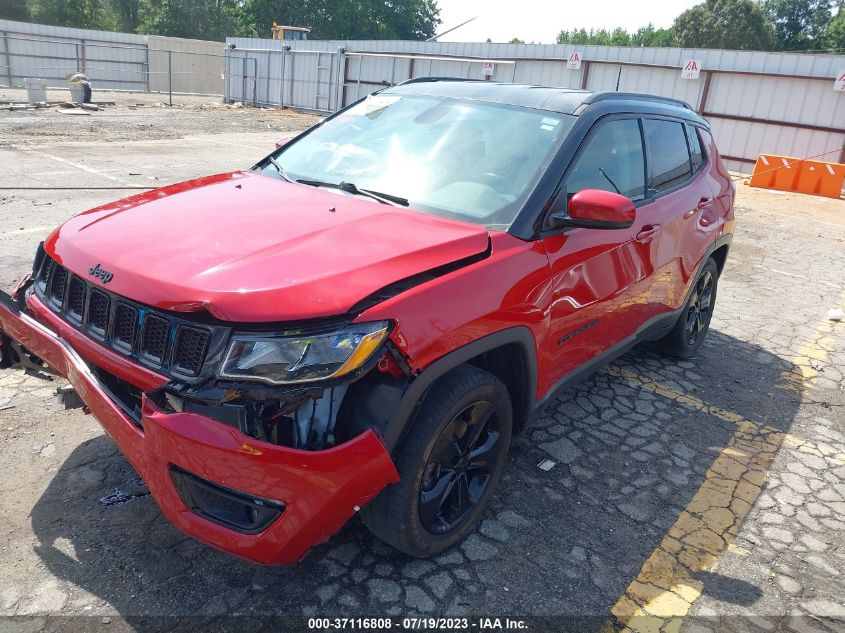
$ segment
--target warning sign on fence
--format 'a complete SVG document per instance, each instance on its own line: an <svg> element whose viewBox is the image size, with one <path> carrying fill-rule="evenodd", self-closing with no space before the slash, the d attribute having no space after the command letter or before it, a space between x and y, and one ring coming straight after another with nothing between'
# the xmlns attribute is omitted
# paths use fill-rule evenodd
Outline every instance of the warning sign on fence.
<svg viewBox="0 0 845 633"><path fill-rule="evenodd" d="M842 69L837 73L834 85L834 91L840 91L845 92L845 69Z"/></svg>
<svg viewBox="0 0 845 633"><path fill-rule="evenodd" d="M569 57L567 63L567 67L572 70L576 70L580 69L581 64L582 56L580 52L573 52Z"/></svg>
<svg viewBox="0 0 845 633"><path fill-rule="evenodd" d="M685 62L681 72L681 78L686 79L698 79L701 68L701 60L691 59Z"/></svg>
<svg viewBox="0 0 845 633"><path fill-rule="evenodd" d="M494 63L489 61L482 64L482 76L487 77L492 77L494 73Z"/></svg>

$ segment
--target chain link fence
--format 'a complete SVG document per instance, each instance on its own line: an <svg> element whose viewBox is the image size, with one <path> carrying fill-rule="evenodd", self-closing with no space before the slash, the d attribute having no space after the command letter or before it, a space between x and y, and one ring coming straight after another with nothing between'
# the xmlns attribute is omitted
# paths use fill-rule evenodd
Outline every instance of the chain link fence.
<svg viewBox="0 0 845 633"><path fill-rule="evenodd" d="M233 59L221 43L219 54L158 49L140 45L125 45L64 41L0 34L0 104L27 104L29 100L26 87L27 80L42 80L47 89L43 100L50 104L72 101L69 77L76 73L83 73L88 77L93 93L93 103L124 105L159 105L197 107L222 103L227 99L227 85L238 84L237 100L255 99L256 71L255 60Z"/></svg>

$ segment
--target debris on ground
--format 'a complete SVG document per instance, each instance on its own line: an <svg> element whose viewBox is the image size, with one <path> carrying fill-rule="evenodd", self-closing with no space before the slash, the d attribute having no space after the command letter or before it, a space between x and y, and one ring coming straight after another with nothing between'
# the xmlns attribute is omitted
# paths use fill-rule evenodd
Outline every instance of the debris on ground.
<svg viewBox="0 0 845 633"><path fill-rule="evenodd" d="M835 321L842 321L845 317L845 311L841 308L833 308L828 311L827 316L828 320Z"/></svg>
<svg viewBox="0 0 845 633"><path fill-rule="evenodd" d="M143 480L139 477L126 482L123 487L125 490L118 488L114 492L99 499L99 502L105 510L111 507L125 504L136 499L149 496L150 492Z"/></svg>
<svg viewBox="0 0 845 633"><path fill-rule="evenodd" d="M9 111L35 110L51 109L58 106L58 111L63 113L68 114L67 110L74 110L79 109L83 111L77 113L87 114L91 111L97 111L102 110L102 105L107 105L107 103L82 103L66 101L55 101L51 102L41 102L29 103L17 102L4 104ZM109 102L113 106L113 102Z"/></svg>

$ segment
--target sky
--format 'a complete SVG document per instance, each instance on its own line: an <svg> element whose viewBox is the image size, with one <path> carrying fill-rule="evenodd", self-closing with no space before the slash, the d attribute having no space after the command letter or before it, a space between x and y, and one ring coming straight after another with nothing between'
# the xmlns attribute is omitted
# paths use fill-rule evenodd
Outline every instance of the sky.
<svg viewBox="0 0 845 633"><path fill-rule="evenodd" d="M620 26L631 32L651 22L657 27L669 27L678 14L703 0L650 0L646 3L629 0L437 0L440 10L441 23L438 32L446 30L478 15L476 20L442 37L440 41L484 42L489 38L494 42L505 42L517 37L527 42L554 43L560 30L578 28L611 29Z"/></svg>

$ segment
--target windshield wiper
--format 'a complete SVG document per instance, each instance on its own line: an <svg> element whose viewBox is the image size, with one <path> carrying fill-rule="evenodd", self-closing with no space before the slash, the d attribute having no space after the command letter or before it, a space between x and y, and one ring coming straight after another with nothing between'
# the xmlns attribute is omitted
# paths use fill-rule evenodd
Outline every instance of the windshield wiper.
<svg viewBox="0 0 845 633"><path fill-rule="evenodd" d="M603 168L599 168L600 172L604 177L611 185L616 192L616 193L621 195L622 193L616 184L610 177L607 173Z"/></svg>
<svg viewBox="0 0 845 633"><path fill-rule="evenodd" d="M408 199L393 195L374 191L366 189L360 189L354 183L343 181L339 183L335 183L316 180L303 179L299 179L295 182L312 186L338 189L354 195L358 195L368 197L377 201L383 204L390 204L396 206L409 206Z"/></svg>
<svg viewBox="0 0 845 633"><path fill-rule="evenodd" d="M292 180L287 174L285 170L281 164L277 162L273 156L268 156L268 160L273 166L277 171L282 178L288 182L292 182Z"/></svg>

